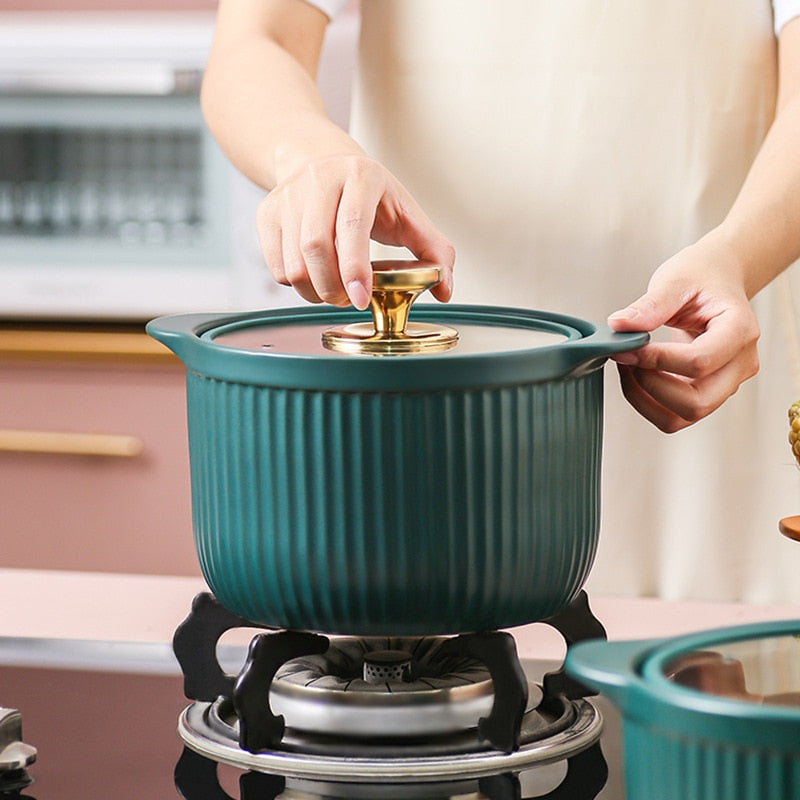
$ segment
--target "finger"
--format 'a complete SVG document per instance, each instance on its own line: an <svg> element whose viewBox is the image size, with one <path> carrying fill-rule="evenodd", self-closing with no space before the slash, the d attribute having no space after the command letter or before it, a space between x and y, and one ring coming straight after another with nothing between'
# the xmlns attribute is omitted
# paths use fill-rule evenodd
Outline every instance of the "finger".
<svg viewBox="0 0 800 800"><path fill-rule="evenodd" d="M340 273L335 237L335 223L340 197L339 191L325 191L321 186L319 191L315 191L307 199L300 224L299 243L300 254L305 265L306 272L317 296L325 302L336 305L347 305L349 301Z"/></svg>
<svg viewBox="0 0 800 800"><path fill-rule="evenodd" d="M256 230L262 256L269 271L276 282L283 285L290 285L286 275L283 262L283 247L282 240L283 236L280 222L274 217L273 200L269 195L259 203L256 213Z"/></svg>
<svg viewBox="0 0 800 800"><path fill-rule="evenodd" d="M323 301L317 293L307 269L305 259L300 248L300 234L302 222L301 212L294 209L294 204L287 199L282 208L281 224L282 232L282 257L287 281L302 298L313 303L318 303Z"/></svg>
<svg viewBox="0 0 800 800"><path fill-rule="evenodd" d="M455 251L453 246L447 238L442 235L428 219L419 208L418 213L411 212L406 217L408 223L406 228L407 236L403 244L419 259L436 264L441 268L441 276L440 281L431 291L434 297L443 302L449 300L452 295L453 287L453 273L455 258Z"/></svg>
<svg viewBox="0 0 800 800"><path fill-rule="evenodd" d="M453 271L455 259L455 250L449 240L439 231L412 197L401 186L396 196L385 198L383 213L388 218L394 220L391 240L386 239L386 243L403 246L410 250L416 258L441 266L441 280L432 290L432 294L442 302L449 300L453 289Z"/></svg>
<svg viewBox="0 0 800 800"><path fill-rule="evenodd" d="M440 282L432 288L431 293L436 299L442 302L446 302L452 297L453 289L453 277L455 257L455 250L450 242L442 237L442 241L429 250L424 251L420 258L430 261L440 266L442 270Z"/></svg>
<svg viewBox="0 0 800 800"><path fill-rule="evenodd" d="M745 327L728 325L713 320L704 332L689 342L652 342L633 352L620 355L618 362L648 370L658 370L697 379L701 379L715 374L731 363L737 364L738 383L752 376L758 371L758 355L757 350L758 330Z"/></svg>
<svg viewBox="0 0 800 800"><path fill-rule="evenodd" d="M356 308L363 309L368 305L372 290L372 269L370 257L370 240L378 206L381 201L384 187L382 183L357 178L346 182L339 201L335 225L339 277L348 297Z"/></svg>
<svg viewBox="0 0 800 800"><path fill-rule="evenodd" d="M632 373L639 387L656 402L690 424L696 422L712 413L737 391L743 380L739 365L734 361L711 375L701 379L689 379L660 371L632 368Z"/></svg>
<svg viewBox="0 0 800 800"><path fill-rule="evenodd" d="M633 368L623 365L618 365L618 372L622 391L624 396L629 403L638 413L664 433L674 433L687 427L690 423L655 400L652 395L645 391L638 382Z"/></svg>
<svg viewBox="0 0 800 800"><path fill-rule="evenodd" d="M619 332L628 331L652 331L666 323L686 300L679 293L666 293L648 292L626 307L612 313L607 320L608 325L615 331Z"/></svg>

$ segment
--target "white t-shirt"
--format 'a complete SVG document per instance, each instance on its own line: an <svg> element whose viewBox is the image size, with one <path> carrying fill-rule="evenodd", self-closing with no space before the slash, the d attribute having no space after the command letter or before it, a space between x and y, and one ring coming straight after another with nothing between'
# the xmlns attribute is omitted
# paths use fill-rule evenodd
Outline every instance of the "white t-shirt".
<svg viewBox="0 0 800 800"><path fill-rule="evenodd" d="M322 11L331 19L341 12L347 4L348 0L305 0Z"/></svg>
<svg viewBox="0 0 800 800"><path fill-rule="evenodd" d="M779 34L783 26L791 19L800 15L800 0L773 0L774 20L774 27L776 34Z"/></svg>
<svg viewBox="0 0 800 800"><path fill-rule="evenodd" d="M800 0L772 0L774 12L774 27L776 34L779 34L783 26L791 19L800 15ZM349 0L305 0L318 8L330 18L335 18L343 9L347 4Z"/></svg>

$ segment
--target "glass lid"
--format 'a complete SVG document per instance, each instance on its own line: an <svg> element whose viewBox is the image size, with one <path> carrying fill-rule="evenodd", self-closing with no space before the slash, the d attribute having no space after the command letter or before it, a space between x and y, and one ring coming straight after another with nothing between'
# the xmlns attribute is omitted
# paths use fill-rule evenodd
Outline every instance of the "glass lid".
<svg viewBox="0 0 800 800"><path fill-rule="evenodd" d="M664 663L662 668L663 676L675 684L709 694L763 705L800 706L800 634L780 634L719 643L709 643L708 647L687 651Z"/></svg>
<svg viewBox="0 0 800 800"><path fill-rule="evenodd" d="M477 354L528 350L556 344L575 337L577 333L562 325L545 321L528 328L470 322L468 316L433 310L427 313L427 308L419 307L417 317L429 325L445 327L457 331L457 338L450 346L434 349L392 350L391 343L384 349L364 350L328 347L323 337L338 330L359 332L371 323L363 321L364 314L334 311L320 319L300 319L284 318L238 322L223 326L205 334L217 344L242 350L263 352L273 354L327 356L378 355L399 355L405 353L433 354L438 353ZM440 320L446 321L447 325L441 325Z"/></svg>
<svg viewBox="0 0 800 800"><path fill-rule="evenodd" d="M327 313L244 320L205 333L216 344L243 350L288 355L375 355L432 354L448 352L471 355L528 350L557 344L567 339L581 338L580 331L553 320L516 320L502 313L462 316L445 305L433 304L417 306L412 315L411 305L421 293L440 282L439 266L418 262L376 262L373 266L373 288L369 313L335 309Z"/></svg>

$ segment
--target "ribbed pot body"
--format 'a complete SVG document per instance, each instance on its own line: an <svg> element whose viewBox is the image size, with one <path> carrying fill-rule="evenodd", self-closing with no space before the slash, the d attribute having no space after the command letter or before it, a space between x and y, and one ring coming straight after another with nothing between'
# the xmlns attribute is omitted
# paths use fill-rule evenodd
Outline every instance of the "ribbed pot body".
<svg viewBox="0 0 800 800"><path fill-rule="evenodd" d="M599 639L577 642L568 649L564 670L581 683L605 695L621 711L627 800L794 800L800 796L800 671L796 670L800 648L800 620L789 619L693 633L668 639L636 641L606 641Z"/></svg>
<svg viewBox="0 0 800 800"><path fill-rule="evenodd" d="M278 388L219 380L187 370L187 391L194 535L202 572L223 606L255 622L287 628L360 635L450 633L506 627L548 618L568 603L583 586L597 547L602 423L602 367L562 379L502 387L431 391L349 392Z"/></svg>
<svg viewBox="0 0 800 800"><path fill-rule="evenodd" d="M785 741L785 749L740 744L722 739L705 739L689 730L663 730L649 724L626 720L623 724L626 794L627 800L745 800L796 800L800 795L800 752L797 739ZM731 720L732 725L747 723Z"/></svg>

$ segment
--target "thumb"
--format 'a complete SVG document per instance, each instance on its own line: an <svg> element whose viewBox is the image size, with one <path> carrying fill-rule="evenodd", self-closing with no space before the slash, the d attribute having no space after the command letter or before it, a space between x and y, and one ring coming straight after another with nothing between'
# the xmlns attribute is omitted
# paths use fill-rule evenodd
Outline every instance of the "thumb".
<svg viewBox="0 0 800 800"><path fill-rule="evenodd" d="M655 289L651 289L625 308L612 312L607 321L612 330L619 332L630 331L652 331L666 323L678 310L676 304L678 300L674 293Z"/></svg>

